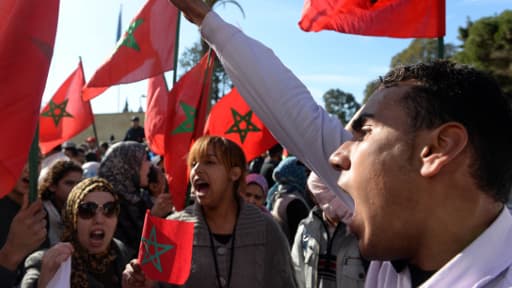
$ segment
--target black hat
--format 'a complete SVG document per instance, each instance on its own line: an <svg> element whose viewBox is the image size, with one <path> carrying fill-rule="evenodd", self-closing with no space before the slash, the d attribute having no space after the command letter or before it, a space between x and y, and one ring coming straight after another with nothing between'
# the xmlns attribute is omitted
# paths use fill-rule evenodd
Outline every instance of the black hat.
<svg viewBox="0 0 512 288"><path fill-rule="evenodd" d="M137 116L132 116L131 119L131 121L139 121L139 117Z"/></svg>

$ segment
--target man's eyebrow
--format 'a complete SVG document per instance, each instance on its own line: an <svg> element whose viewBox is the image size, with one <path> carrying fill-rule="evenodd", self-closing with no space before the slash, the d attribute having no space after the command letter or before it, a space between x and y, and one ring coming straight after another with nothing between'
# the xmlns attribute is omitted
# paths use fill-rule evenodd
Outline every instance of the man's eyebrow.
<svg viewBox="0 0 512 288"><path fill-rule="evenodd" d="M353 131L357 132L361 131L362 128L368 120L368 119L373 118L374 118L374 114L368 113L362 113L352 122L351 127Z"/></svg>

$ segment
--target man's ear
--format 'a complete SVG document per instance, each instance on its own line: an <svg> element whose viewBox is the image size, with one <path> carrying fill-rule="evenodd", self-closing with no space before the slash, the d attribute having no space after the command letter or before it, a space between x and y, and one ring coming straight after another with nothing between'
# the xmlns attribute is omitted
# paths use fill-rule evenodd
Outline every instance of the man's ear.
<svg viewBox="0 0 512 288"><path fill-rule="evenodd" d="M437 174L443 166L447 165L451 160L458 156L467 145L468 137L466 129L462 124L455 122L450 122L445 124L444 124L430 132L430 140L426 146L421 151L422 166L420 172L421 175L427 177L431 177Z"/></svg>
<svg viewBox="0 0 512 288"><path fill-rule="evenodd" d="M229 174L230 178L232 181L236 181L241 177L242 171L240 167L232 167Z"/></svg>

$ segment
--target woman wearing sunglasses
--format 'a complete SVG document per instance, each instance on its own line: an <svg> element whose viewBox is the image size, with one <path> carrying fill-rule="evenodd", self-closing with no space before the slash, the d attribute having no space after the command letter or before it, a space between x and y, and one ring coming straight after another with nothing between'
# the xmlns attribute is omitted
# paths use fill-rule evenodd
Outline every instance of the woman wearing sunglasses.
<svg viewBox="0 0 512 288"><path fill-rule="evenodd" d="M225 138L213 136L203 136L194 143L188 155L187 163L190 170L190 181L195 198L195 204L178 213L173 214L168 218L195 222L191 273L184 287L241 287L245 288L262 287L296 287L287 239L272 218L253 205L247 205L238 194L245 189L246 161L243 151L237 144ZM123 287L152 287L153 283L143 275L137 260L132 260L123 273Z"/></svg>
<svg viewBox="0 0 512 288"><path fill-rule="evenodd" d="M23 278L21 287L46 287L64 261L71 257L71 264L70 287L121 287L121 273L129 258L125 246L119 241L113 238L118 219L119 211L118 198L111 185L105 179L94 177L84 180L75 186L70 193L63 214L64 231L62 237L62 241L46 251L38 251L34 253L26 260L25 265L26 272Z"/></svg>

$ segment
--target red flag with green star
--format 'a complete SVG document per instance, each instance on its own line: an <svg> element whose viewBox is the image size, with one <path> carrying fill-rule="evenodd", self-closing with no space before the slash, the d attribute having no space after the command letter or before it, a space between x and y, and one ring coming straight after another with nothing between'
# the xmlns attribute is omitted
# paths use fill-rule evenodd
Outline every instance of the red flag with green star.
<svg viewBox="0 0 512 288"><path fill-rule="evenodd" d="M42 154L45 154L58 145L70 139L90 126L93 122L93 113L90 105L90 101L86 101L82 100L81 92L85 81L81 61L78 66L59 88L47 105L42 110L40 116L40 130L39 143Z"/></svg>
<svg viewBox="0 0 512 288"><path fill-rule="evenodd" d="M169 94L170 102L165 141L164 165L166 174L170 178L169 185L169 189L172 195L173 203L178 211L185 207L188 180L186 160L186 156L194 139L202 136L208 103L210 86L213 69L214 56L212 52L204 55L198 64L183 76L179 80L172 89Z"/></svg>
<svg viewBox="0 0 512 288"><path fill-rule="evenodd" d="M110 86L123 83L130 83L161 74L174 68L174 56L176 32L178 17L178 10L166 0L148 0L142 9L132 21L124 35L119 41L116 49L103 65L99 67L86 85L83 96L84 100L89 100L97 96L106 90ZM97 89L88 90L93 87ZM99 90L98 87L105 87Z"/></svg>
<svg viewBox="0 0 512 288"><path fill-rule="evenodd" d="M306 0L299 25L302 30L307 31L333 30L344 33L374 36L383 36L401 38L433 38L445 36L445 0Z"/></svg>
<svg viewBox="0 0 512 288"><path fill-rule="evenodd" d="M191 267L194 227L194 223L174 220L169 220L151 216L147 209L138 255L138 261L146 276L152 280L156 280L178 285L183 285L189 277Z"/></svg>
<svg viewBox="0 0 512 288"><path fill-rule="evenodd" d="M205 127L205 134L221 136L229 139L238 144L244 150L247 161L250 161L278 143L260 119L251 109L239 93L235 87L230 92L221 98L212 108Z"/></svg>
<svg viewBox="0 0 512 288"><path fill-rule="evenodd" d="M170 98L164 75L163 74L149 79L148 80L147 105L144 126L145 134L148 145L152 152L159 155L164 155L165 151L165 137L167 133L167 119L170 112L169 107Z"/></svg>
<svg viewBox="0 0 512 288"><path fill-rule="evenodd" d="M27 160L31 144L34 138L43 92L46 82L52 56L56 32L59 7L59 0L38 1L20 0L0 0L0 18L3 22L0 26L0 87L3 95L0 99L0 113L2 117L0 128L4 141L0 141L0 198L9 193L18 179Z"/></svg>

